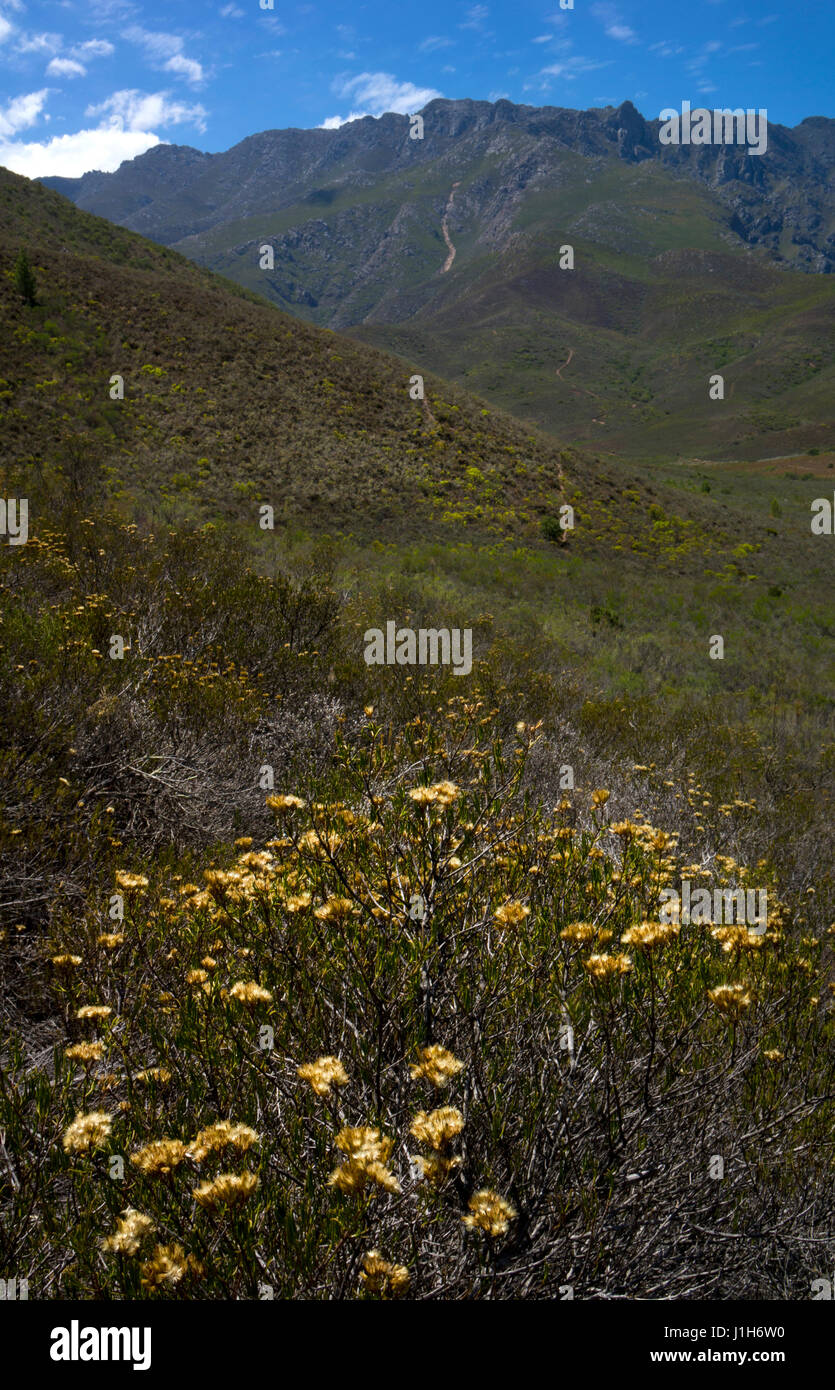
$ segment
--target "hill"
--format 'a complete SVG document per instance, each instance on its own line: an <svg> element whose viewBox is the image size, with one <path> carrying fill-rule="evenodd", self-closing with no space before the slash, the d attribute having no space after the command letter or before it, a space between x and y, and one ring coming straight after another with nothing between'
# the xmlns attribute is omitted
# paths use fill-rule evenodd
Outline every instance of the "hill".
<svg viewBox="0 0 835 1390"><path fill-rule="evenodd" d="M748 460L830 446L832 440L833 348L835 122L811 117L792 130L771 124L766 152L758 157L734 146L672 146L630 105L586 112L440 99L424 109L424 139L411 140L407 117L365 118L333 131L268 131L215 156L178 146L159 146L113 173L47 181L87 208L149 236L268 297L303 320L340 330L420 362L561 438L636 457L715 456ZM708 401L708 378L717 371L727 378L723 402ZM274 266L262 270L260 247L274 247ZM561 266L560 246L573 247L574 269Z"/></svg>
<svg viewBox="0 0 835 1390"><path fill-rule="evenodd" d="M814 477L696 464L618 464L560 444L429 374L424 403L410 398L408 364L288 315L176 254L79 210L52 190L0 173L1 496L29 502L26 543L0 545L0 1218L4 1262L41 1299L418 1298L808 1298L829 1267L824 1236L833 1202L833 707L832 536L810 533L810 501L826 491L830 460L816 454ZM366 632L392 623L470 632L473 669L365 664ZM661 901L689 886L708 892L712 920L661 920ZM20 250L35 269L35 303L15 285ZM739 917L752 891L763 915L755 930ZM263 529L261 507L275 504L275 529Z"/></svg>

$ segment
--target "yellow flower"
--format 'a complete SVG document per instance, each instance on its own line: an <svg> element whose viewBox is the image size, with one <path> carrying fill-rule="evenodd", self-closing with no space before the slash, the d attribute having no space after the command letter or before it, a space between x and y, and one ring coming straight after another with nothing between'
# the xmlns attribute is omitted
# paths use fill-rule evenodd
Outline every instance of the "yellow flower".
<svg viewBox="0 0 835 1390"><path fill-rule="evenodd" d="M560 932L561 939L567 940L573 942L581 943L592 939L597 929L593 923L578 922L569 925Z"/></svg>
<svg viewBox="0 0 835 1390"><path fill-rule="evenodd" d="M600 980L604 980L627 973L632 970L632 963L630 958L623 954L593 954L583 962L584 967L593 978Z"/></svg>
<svg viewBox="0 0 835 1390"><path fill-rule="evenodd" d="M271 855L267 853L250 852L239 857L238 863L248 868L265 872L272 869L273 859Z"/></svg>
<svg viewBox="0 0 835 1390"><path fill-rule="evenodd" d="M439 1186L446 1181L450 1175L461 1163L461 1159L456 1156L449 1156L433 1151L429 1156L416 1155L410 1156L420 1173L420 1179Z"/></svg>
<svg viewBox="0 0 835 1390"><path fill-rule="evenodd" d="M171 1079L172 1073L166 1068L158 1066L141 1070L135 1074L134 1080L143 1083L154 1082L158 1084L167 1084Z"/></svg>
<svg viewBox="0 0 835 1390"><path fill-rule="evenodd" d="M213 1179L204 1182L192 1192L195 1199L202 1207L212 1209L222 1204L231 1207L240 1206L248 1199L258 1186L258 1177L249 1171L241 1174L220 1174Z"/></svg>
<svg viewBox="0 0 835 1390"><path fill-rule="evenodd" d="M142 1239L155 1230L155 1222L149 1217L129 1207L123 1211L113 1235L102 1239L101 1245L104 1250L133 1256L137 1253Z"/></svg>
<svg viewBox="0 0 835 1390"><path fill-rule="evenodd" d="M395 1194L401 1190L399 1182L386 1165L392 1151L394 1140L381 1134L379 1129L361 1126L343 1128L335 1139L336 1146L348 1155L348 1160L330 1174L329 1183L344 1193L349 1194L362 1192L370 1181Z"/></svg>
<svg viewBox="0 0 835 1390"><path fill-rule="evenodd" d="M287 911L293 913L297 912L310 906L312 899L310 893L304 893L299 895L288 897L285 902L284 906Z"/></svg>
<svg viewBox="0 0 835 1390"><path fill-rule="evenodd" d="M610 792L605 789L598 789L593 792L591 802L593 808L605 805L610 796Z"/></svg>
<svg viewBox="0 0 835 1390"><path fill-rule="evenodd" d="M471 1229L481 1229L491 1236L502 1235L507 1231L509 1224L517 1215L515 1209L504 1199L492 1190L483 1189L473 1195L469 1201L470 1214L462 1217L463 1223Z"/></svg>
<svg viewBox="0 0 835 1390"><path fill-rule="evenodd" d="M763 1051L763 1057L770 1061L779 1061L784 1060L784 1053L778 1049L771 1049Z"/></svg>
<svg viewBox="0 0 835 1390"><path fill-rule="evenodd" d="M186 1156L186 1146L182 1141L174 1139L161 1139L150 1143L132 1154L129 1160L142 1172L149 1176L168 1175L181 1164Z"/></svg>
<svg viewBox="0 0 835 1390"><path fill-rule="evenodd" d="M353 903L349 899L341 897L330 897L323 906L315 910L314 915L318 920L333 920L338 921L343 920L350 916L355 910Z"/></svg>
<svg viewBox="0 0 835 1390"><path fill-rule="evenodd" d="M386 1163L393 1147L393 1139L382 1136L379 1129L366 1126L355 1127L344 1127L335 1138L335 1145L352 1158L372 1158Z"/></svg>
<svg viewBox="0 0 835 1390"><path fill-rule="evenodd" d="M304 800L294 795L289 794L283 795L272 794L266 798L266 804L277 813L283 814L295 809L303 809L306 804Z"/></svg>
<svg viewBox="0 0 835 1390"><path fill-rule="evenodd" d="M623 839L628 840L634 837L638 832L638 827L633 823L628 820L610 824L609 830Z"/></svg>
<svg viewBox="0 0 835 1390"><path fill-rule="evenodd" d="M233 984L229 992L231 996L252 1010L259 1004L272 1002L273 997L271 993L253 981L238 981Z"/></svg>
<svg viewBox="0 0 835 1390"><path fill-rule="evenodd" d="M220 1151L230 1146L244 1153L254 1144L260 1142L260 1138L255 1130L244 1124L233 1124L227 1120L222 1120L200 1131L188 1149L188 1157L199 1163L212 1152Z"/></svg>
<svg viewBox="0 0 835 1390"><path fill-rule="evenodd" d="M626 930L621 937L621 944L630 945L642 950L648 950L660 944L665 943L678 934L680 926L676 923L658 923L645 921Z"/></svg>
<svg viewBox="0 0 835 1390"><path fill-rule="evenodd" d="M420 805L434 803L439 799L437 791L434 787L421 786L409 790L408 797Z"/></svg>
<svg viewBox="0 0 835 1390"><path fill-rule="evenodd" d="M117 888L127 891L136 891L147 888L149 883L147 877L120 870L115 874Z"/></svg>
<svg viewBox="0 0 835 1390"><path fill-rule="evenodd" d="M79 1020L84 1020L88 1019L98 1021L103 1020L111 1015L113 1011L111 1007L99 1005L87 1005L78 1009L75 1017Z"/></svg>
<svg viewBox="0 0 835 1390"><path fill-rule="evenodd" d="M343 841L339 835L332 833L321 836L317 830L311 829L301 836L298 843L300 848L315 853L321 857L334 854Z"/></svg>
<svg viewBox="0 0 835 1390"><path fill-rule="evenodd" d="M183 1247L175 1243L167 1246L157 1245L150 1258L141 1265L141 1284L147 1289L155 1289L164 1284L177 1285L188 1272L197 1272L200 1268L191 1256L186 1257Z"/></svg>
<svg viewBox="0 0 835 1390"><path fill-rule="evenodd" d="M348 1084L349 1077L343 1065L339 1059L333 1056L321 1056L316 1061L297 1067L297 1074L304 1080L308 1081L315 1093L321 1096L328 1095L332 1085L341 1086Z"/></svg>
<svg viewBox="0 0 835 1390"><path fill-rule="evenodd" d="M97 938L97 944L101 945L108 949L113 949L124 943L126 936L122 933L102 933Z"/></svg>
<svg viewBox="0 0 835 1390"><path fill-rule="evenodd" d="M410 1279L408 1270L405 1266L392 1264L385 1260L378 1250L371 1250L363 1257L363 1268L360 1274L360 1279L369 1292L376 1293L382 1296L400 1296L408 1290Z"/></svg>
<svg viewBox="0 0 835 1390"><path fill-rule="evenodd" d="M741 982L717 987L708 991L708 997L718 1011L733 1019L738 1018L753 1002L751 992Z"/></svg>
<svg viewBox="0 0 835 1390"><path fill-rule="evenodd" d="M453 1054L439 1045L433 1044L419 1050L418 1055L421 1061L409 1067L412 1080L424 1078L430 1081L436 1087L444 1086L463 1069L464 1063L455 1058Z"/></svg>
<svg viewBox="0 0 835 1390"><path fill-rule="evenodd" d="M253 843L253 837L242 837L234 841L234 847L237 848L246 850L250 849Z"/></svg>
<svg viewBox="0 0 835 1390"><path fill-rule="evenodd" d="M67 1047L64 1054L67 1059L85 1062L97 1061L102 1058L104 1045L101 1041L79 1043Z"/></svg>
<svg viewBox="0 0 835 1390"><path fill-rule="evenodd" d="M106 1111L94 1111L86 1113L79 1113L64 1133L62 1143L65 1152L85 1153L91 1150L104 1148L110 1137L113 1117Z"/></svg>
<svg viewBox="0 0 835 1390"><path fill-rule="evenodd" d="M443 805L451 805L461 794L461 790L453 783L449 781L441 781L433 786L431 790L435 792L439 803Z"/></svg>
<svg viewBox="0 0 835 1390"><path fill-rule="evenodd" d="M762 947L764 935L751 932L745 924L729 924L711 927L711 935L720 942L724 953L729 953L734 950L753 949L758 949Z"/></svg>
<svg viewBox="0 0 835 1390"><path fill-rule="evenodd" d="M347 1195L361 1193L370 1181L390 1192L398 1194L401 1190L398 1180L383 1164L374 1160L363 1160L351 1159L333 1171L328 1182Z"/></svg>
<svg viewBox="0 0 835 1390"><path fill-rule="evenodd" d="M202 984L208 980L208 973L205 969L199 968L195 968L188 971L186 975L186 982L189 984Z"/></svg>
<svg viewBox="0 0 835 1390"><path fill-rule="evenodd" d="M52 957L52 963L56 968L69 970L74 968L81 964L82 957L74 954L61 954Z"/></svg>
<svg viewBox="0 0 835 1390"><path fill-rule="evenodd" d="M518 925L530 915L530 908L518 902L507 902L496 910L494 914L495 919L502 927Z"/></svg>
<svg viewBox="0 0 835 1390"><path fill-rule="evenodd" d="M411 1123L410 1132L413 1137L433 1149L439 1150L459 1134L464 1126L464 1117L456 1107L445 1106L429 1112L419 1111Z"/></svg>

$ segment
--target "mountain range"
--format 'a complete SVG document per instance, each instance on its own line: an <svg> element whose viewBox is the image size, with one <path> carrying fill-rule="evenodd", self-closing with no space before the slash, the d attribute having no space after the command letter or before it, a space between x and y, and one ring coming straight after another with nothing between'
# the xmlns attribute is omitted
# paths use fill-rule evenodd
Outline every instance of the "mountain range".
<svg viewBox="0 0 835 1390"><path fill-rule="evenodd" d="M662 145L658 122L645 120L631 103L589 111L437 99L424 108L422 138L412 139L409 116L358 119L337 129L266 131L218 154L161 144L112 173L43 181L85 209L151 238L267 297L299 318L355 336L450 378L514 413L567 439L634 457L760 459L825 447L831 438L835 283L835 120L811 116L792 129L770 124L766 152L756 156L740 145ZM724 401L710 401L707 379L718 371L725 377ZM565 246L573 248L573 269L563 267Z"/></svg>

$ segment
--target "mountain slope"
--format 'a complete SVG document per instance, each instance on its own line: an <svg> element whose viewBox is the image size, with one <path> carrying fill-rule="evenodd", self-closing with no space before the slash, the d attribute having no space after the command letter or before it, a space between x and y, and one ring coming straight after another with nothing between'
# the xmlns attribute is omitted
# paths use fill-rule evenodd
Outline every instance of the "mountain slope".
<svg viewBox="0 0 835 1390"><path fill-rule="evenodd" d="M488 103L436 101L426 107L424 140L410 140L406 117L367 118L334 131L265 132L218 156L178 147L158 147L111 175L92 174L61 187L80 204L177 248L304 318L417 360L564 438L631 455L757 457L825 447L831 436L831 401L835 387L835 283L829 275L787 273L787 267L830 270L835 220L831 175L835 156L835 123L814 117L791 131L771 125L767 153L755 157L738 148L661 146L656 122L647 122L627 103L617 111L576 112ZM708 377L718 370L727 377L723 403L708 401ZM559 247L574 247L575 269L560 269ZM261 270L261 246L274 246L274 268Z"/></svg>
<svg viewBox="0 0 835 1390"><path fill-rule="evenodd" d="M835 199L831 179L835 158L835 121L812 116L793 129L770 123L767 152L752 159L737 146L663 146L658 140L659 120L646 121L631 103L587 111L439 98L423 108L424 138L409 139L409 118L390 113L378 119L367 117L334 130L267 131L244 140L228 151L214 155L179 146L158 146L111 174L89 173L77 180L44 179L82 206L168 244L210 228L295 206L306 198L312 207L329 207L341 188L373 188L384 178L444 161L472 162L475 154L523 156L509 171L518 191L547 180L554 153L573 152L587 159L639 163L649 160L713 187L737 233L788 262L819 270L835 268Z"/></svg>
<svg viewBox="0 0 835 1390"><path fill-rule="evenodd" d="M101 470L110 492L148 499L175 498L194 513L254 514L258 500L272 503L278 519L302 519L333 531L345 527L359 534L394 533L435 520L473 494L467 469L477 468L492 501L472 507L474 518L486 527L530 527L546 493L560 492L564 459L555 443L428 377L425 402L411 400L406 364L312 326L306 326L167 251L76 209L58 194L0 170L0 288L5 332L0 352L4 462L17 476L29 476L48 461L66 470ZM40 285L38 306L28 309L13 288L12 263L19 247L26 244ZM110 400L111 375L123 375L125 400ZM84 439L84 460L78 460L77 439ZM587 467L578 459L575 477Z"/></svg>

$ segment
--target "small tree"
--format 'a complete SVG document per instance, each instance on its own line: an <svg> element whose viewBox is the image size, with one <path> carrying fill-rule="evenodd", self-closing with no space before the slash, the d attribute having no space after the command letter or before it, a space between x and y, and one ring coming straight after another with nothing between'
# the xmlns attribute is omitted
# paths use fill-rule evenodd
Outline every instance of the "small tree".
<svg viewBox="0 0 835 1390"><path fill-rule="evenodd" d="M36 296L37 282L25 250L21 249L16 261L14 274L16 287L27 305L33 306L36 302Z"/></svg>

